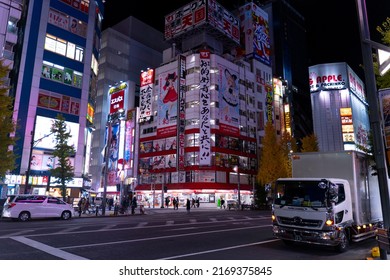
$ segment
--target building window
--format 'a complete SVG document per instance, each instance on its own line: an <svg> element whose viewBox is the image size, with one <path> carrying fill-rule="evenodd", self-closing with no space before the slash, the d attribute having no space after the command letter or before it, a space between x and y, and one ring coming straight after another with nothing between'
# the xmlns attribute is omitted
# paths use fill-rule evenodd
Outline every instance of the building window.
<svg viewBox="0 0 390 280"><path fill-rule="evenodd" d="M82 62L83 60L84 49L72 43L67 41L48 34L46 34L45 45L45 49L52 52L68 57L68 58Z"/></svg>
<svg viewBox="0 0 390 280"><path fill-rule="evenodd" d="M18 29L17 27L18 19L13 17L9 17L7 28L7 31L8 33L17 34Z"/></svg>

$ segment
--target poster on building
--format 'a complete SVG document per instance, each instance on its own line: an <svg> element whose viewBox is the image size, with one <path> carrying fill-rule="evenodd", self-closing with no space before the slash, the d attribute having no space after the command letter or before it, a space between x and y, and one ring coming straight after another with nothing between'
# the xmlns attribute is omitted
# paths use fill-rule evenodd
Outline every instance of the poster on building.
<svg viewBox="0 0 390 280"><path fill-rule="evenodd" d="M170 127L175 126L173 127L176 131L177 117L177 108L178 94L177 90L178 86L178 81L177 70L170 70L172 71L165 72L159 75L159 87L158 108L158 134L165 134L165 132L170 130Z"/></svg>
<svg viewBox="0 0 390 280"><path fill-rule="evenodd" d="M351 95L351 102L353 121L353 128L355 140L355 144L360 147L369 148L368 138L369 136L370 126L368 109L368 105L362 102L360 97L355 95Z"/></svg>
<svg viewBox="0 0 390 280"><path fill-rule="evenodd" d="M238 76L237 72L222 65L219 65L219 120L220 130L224 132L231 134L239 135L239 97Z"/></svg>
<svg viewBox="0 0 390 280"><path fill-rule="evenodd" d="M117 181L117 171L119 151L119 133L120 127L118 123L111 125L111 133L109 133L110 141L109 140L108 159L108 185L115 185Z"/></svg>
<svg viewBox="0 0 390 280"><path fill-rule="evenodd" d="M254 58L258 60L266 65L271 66L271 61L270 54L271 56L270 34L268 20L268 14L257 6L253 4L253 14L252 18L253 22L253 52Z"/></svg>
<svg viewBox="0 0 390 280"><path fill-rule="evenodd" d="M383 126L384 136L386 149L390 149L390 89L385 89L387 90L383 90L379 91L379 97L381 113L381 117Z"/></svg>

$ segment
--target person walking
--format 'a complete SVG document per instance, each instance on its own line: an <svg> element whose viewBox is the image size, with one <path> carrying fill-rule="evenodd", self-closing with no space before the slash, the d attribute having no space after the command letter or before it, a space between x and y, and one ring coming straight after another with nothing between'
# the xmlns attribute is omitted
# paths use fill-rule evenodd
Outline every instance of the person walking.
<svg viewBox="0 0 390 280"><path fill-rule="evenodd" d="M191 203L189 198L187 198L186 207L188 215L190 212L191 207Z"/></svg>
<svg viewBox="0 0 390 280"><path fill-rule="evenodd" d="M82 209L84 203L83 199L84 201L84 198L80 198L80 199L78 203L78 209L79 217L81 217Z"/></svg>
<svg viewBox="0 0 390 280"><path fill-rule="evenodd" d="M132 199L131 206L131 214L134 215L135 213L135 209L137 206L137 198L135 194Z"/></svg>
<svg viewBox="0 0 390 280"><path fill-rule="evenodd" d="M199 208L200 204L200 200L198 197L196 200L196 207Z"/></svg>
<svg viewBox="0 0 390 280"><path fill-rule="evenodd" d="M175 196L172 201L174 211L175 209L176 211L176 206L177 202Z"/></svg>
<svg viewBox="0 0 390 280"><path fill-rule="evenodd" d="M195 199L193 197L192 199L192 206L191 207L195 208L196 207L195 203Z"/></svg>

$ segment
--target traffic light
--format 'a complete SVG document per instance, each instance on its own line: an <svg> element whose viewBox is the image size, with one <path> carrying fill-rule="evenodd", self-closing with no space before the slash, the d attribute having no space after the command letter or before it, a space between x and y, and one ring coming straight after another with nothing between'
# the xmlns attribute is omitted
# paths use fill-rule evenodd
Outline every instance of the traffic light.
<svg viewBox="0 0 390 280"><path fill-rule="evenodd" d="M165 194L167 192L168 188L169 187L165 186L163 187Z"/></svg>

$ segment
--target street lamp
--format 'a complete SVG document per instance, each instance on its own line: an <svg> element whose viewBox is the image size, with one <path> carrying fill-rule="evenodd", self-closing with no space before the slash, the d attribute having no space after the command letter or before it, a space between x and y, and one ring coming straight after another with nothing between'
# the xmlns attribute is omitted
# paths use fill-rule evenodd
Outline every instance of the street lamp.
<svg viewBox="0 0 390 280"><path fill-rule="evenodd" d="M162 177L161 184L162 182L161 191L161 208L164 208L164 191L165 177L165 173L162 174L164 175L161 175L160 176L160 180L161 179L161 176L163 176Z"/></svg>
<svg viewBox="0 0 390 280"><path fill-rule="evenodd" d="M36 140L34 140L35 132L35 127L36 123L34 121L34 127L32 132L31 133L32 139L31 137L30 148L28 163L26 173L25 187L25 191L23 192L27 193L28 190L29 192L29 183L31 170L31 166L32 156L33 150L36 144L37 144L42 140L54 134L54 132L52 132ZM50 185L50 177L49 175L48 185Z"/></svg>
<svg viewBox="0 0 390 280"><path fill-rule="evenodd" d="M241 202L240 187L240 177L239 168L237 164L236 166L234 166L233 170L236 172L238 181L237 187L238 193L238 205L240 209L241 206Z"/></svg>

